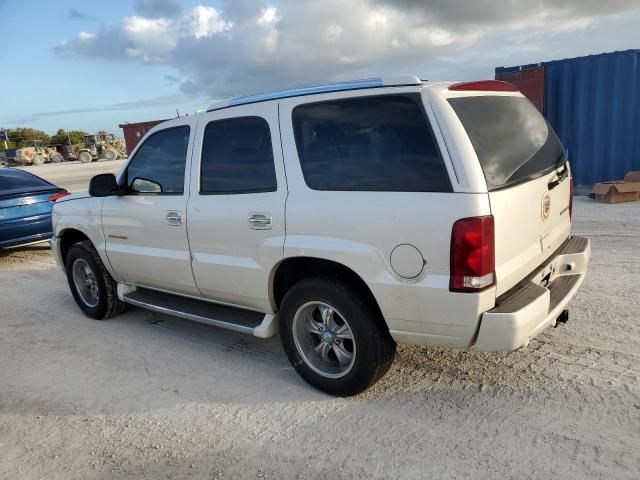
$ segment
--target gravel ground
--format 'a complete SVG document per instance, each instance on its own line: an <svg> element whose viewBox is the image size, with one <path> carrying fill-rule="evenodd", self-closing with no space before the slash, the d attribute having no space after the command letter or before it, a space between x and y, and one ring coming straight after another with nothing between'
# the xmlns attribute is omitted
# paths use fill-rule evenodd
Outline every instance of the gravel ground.
<svg viewBox="0 0 640 480"><path fill-rule="evenodd" d="M83 317L73 301L62 273L56 269L46 247L31 247L0 253L0 478L94 479L163 478L171 479L264 478L446 478L484 479L489 478L640 479L640 302L638 285L640 266L640 203L612 205L597 204L584 197L576 199L574 232L591 237L593 253L589 276L572 304L569 324L546 331L526 349L502 355L401 346L389 374L370 391L351 399L334 399L309 388L289 366L277 338L262 340L135 309L110 321L98 322Z"/></svg>

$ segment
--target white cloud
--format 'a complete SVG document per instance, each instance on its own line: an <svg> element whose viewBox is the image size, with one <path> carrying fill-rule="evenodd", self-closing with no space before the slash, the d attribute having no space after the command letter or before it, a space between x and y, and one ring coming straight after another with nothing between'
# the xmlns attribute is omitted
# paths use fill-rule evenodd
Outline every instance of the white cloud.
<svg viewBox="0 0 640 480"><path fill-rule="evenodd" d="M610 0L606 9L600 0L512 0L508 2L496 0L435 0L427 2L420 0L280 0L274 5L261 0L222 0L219 8L201 5L183 11L174 0L137 0L137 15L124 17L118 25L104 27L93 33L82 32L54 48L59 55L130 61L171 66L180 73L182 91L217 97L240 94L310 82L380 73L428 73L459 64L458 72L467 64L477 65L480 61L497 63L517 50L535 52L535 42L548 43L548 39L566 33L588 31L601 19L617 13L638 8L633 0Z"/></svg>
<svg viewBox="0 0 640 480"><path fill-rule="evenodd" d="M206 6L197 6L192 9L187 21L188 32L198 39L204 37L209 37L215 34L222 32L231 28L232 24L223 20L220 12L214 8Z"/></svg>
<svg viewBox="0 0 640 480"><path fill-rule="evenodd" d="M260 15L257 20L257 25L272 25L280 19L277 15L277 7L269 7L263 9Z"/></svg>
<svg viewBox="0 0 640 480"><path fill-rule="evenodd" d="M78 39L81 41L89 41L94 38L95 38L95 34L90 33L82 31L78 34Z"/></svg>

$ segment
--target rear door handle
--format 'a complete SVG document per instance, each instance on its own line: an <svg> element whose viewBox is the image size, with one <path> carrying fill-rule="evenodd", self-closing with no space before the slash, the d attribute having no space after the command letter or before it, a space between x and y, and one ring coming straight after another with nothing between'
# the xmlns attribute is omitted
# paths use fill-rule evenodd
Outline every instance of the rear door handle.
<svg viewBox="0 0 640 480"><path fill-rule="evenodd" d="M167 212L165 218L168 224L172 226L178 226L182 225L183 217L183 216L182 212L171 210Z"/></svg>
<svg viewBox="0 0 640 480"><path fill-rule="evenodd" d="M260 230L267 230L272 228L272 215L265 213L250 213L248 219L249 225L251 229Z"/></svg>

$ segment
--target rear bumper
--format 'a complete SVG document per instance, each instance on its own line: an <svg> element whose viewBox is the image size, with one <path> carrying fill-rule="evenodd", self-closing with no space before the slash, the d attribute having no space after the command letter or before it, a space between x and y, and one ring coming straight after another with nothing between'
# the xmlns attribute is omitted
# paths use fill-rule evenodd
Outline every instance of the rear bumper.
<svg viewBox="0 0 640 480"><path fill-rule="evenodd" d="M591 251L590 241L582 237L571 237L549 258L543 266L513 288L497 299L496 307L482 315L479 331L474 348L481 351L511 351L528 344L529 340L554 323L573 297L584 280Z"/></svg>

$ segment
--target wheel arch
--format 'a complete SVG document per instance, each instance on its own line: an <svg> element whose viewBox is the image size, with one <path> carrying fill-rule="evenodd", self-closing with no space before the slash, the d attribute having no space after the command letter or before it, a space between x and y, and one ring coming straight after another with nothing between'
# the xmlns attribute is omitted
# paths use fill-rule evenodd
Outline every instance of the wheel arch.
<svg viewBox="0 0 640 480"><path fill-rule="evenodd" d="M63 265L65 265L68 252L71 247L75 244L84 241L91 241L88 235L77 229L73 228L69 228L62 230L58 236L60 239L59 243L60 255Z"/></svg>
<svg viewBox="0 0 640 480"><path fill-rule="evenodd" d="M371 289L359 274L349 267L339 262L319 257L303 256L285 258L273 268L270 283L270 295L275 311L279 310L283 299L289 289L299 281L309 278L327 278L345 283L357 290L375 310L379 314L379 318L384 320L380 306Z"/></svg>

